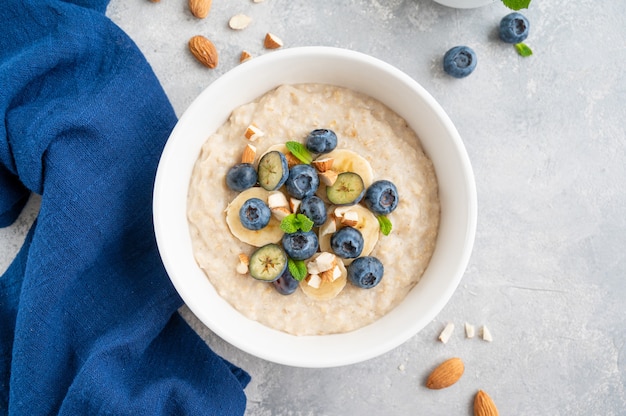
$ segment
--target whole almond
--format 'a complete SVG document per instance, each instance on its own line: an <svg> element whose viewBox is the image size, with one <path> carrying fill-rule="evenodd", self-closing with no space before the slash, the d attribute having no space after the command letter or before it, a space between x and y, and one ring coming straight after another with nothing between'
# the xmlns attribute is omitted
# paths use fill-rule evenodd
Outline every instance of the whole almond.
<svg viewBox="0 0 626 416"><path fill-rule="evenodd" d="M200 35L196 35L190 39L188 45L191 52L196 59L204 65L210 68L215 68L218 64L218 54L217 50L215 46L209 39L205 37Z"/></svg>
<svg viewBox="0 0 626 416"><path fill-rule="evenodd" d="M455 357L447 360L442 363L432 371L427 380L426 385L429 389L440 389L448 387L454 384L460 379L464 372L464 362L459 358Z"/></svg>
<svg viewBox="0 0 626 416"><path fill-rule="evenodd" d="M499 413L493 401L489 395L483 391L479 390L476 395L474 401L474 416L499 416Z"/></svg>
<svg viewBox="0 0 626 416"><path fill-rule="evenodd" d="M189 8L191 12L195 17L203 19L207 17L211 8L212 0L189 0L188 2Z"/></svg>

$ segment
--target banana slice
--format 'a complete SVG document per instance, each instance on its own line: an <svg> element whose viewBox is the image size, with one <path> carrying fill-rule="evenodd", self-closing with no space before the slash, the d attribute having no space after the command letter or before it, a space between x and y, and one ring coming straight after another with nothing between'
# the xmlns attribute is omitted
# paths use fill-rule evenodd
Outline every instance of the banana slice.
<svg viewBox="0 0 626 416"><path fill-rule="evenodd" d="M273 215L267 226L259 230L249 230L242 225L239 216L239 211L243 203L251 198L258 198L266 202L270 192L258 187L254 187L241 192L237 197L230 202L226 209L226 221L232 234L241 241L256 247L261 247L270 243L277 243L282 240L283 232L280 228L280 223Z"/></svg>
<svg viewBox="0 0 626 416"><path fill-rule="evenodd" d="M343 290L347 282L347 271L342 262L336 262L342 275L333 281L322 280L318 288L309 285L306 278L300 283L300 287L304 294L311 299L321 301L333 299ZM312 259L316 259L315 255Z"/></svg>
<svg viewBox="0 0 626 416"><path fill-rule="evenodd" d="M360 176L366 189L373 183L374 174L370 163L364 158L357 153L346 149L336 149L331 152L320 156L322 158L333 158L332 171L336 173L353 172ZM322 199L325 203L330 203L327 196L326 191L327 186L323 181L321 181L316 195Z"/></svg>
<svg viewBox="0 0 626 416"><path fill-rule="evenodd" d="M358 218L356 225L351 225L362 233L364 244L362 252L360 256L366 256L370 254L376 245L380 235L380 228L378 220L374 214L365 207L361 205L355 205L341 208L357 214ZM320 232L318 238L320 251L327 251L332 253L330 241L332 233L328 233L324 234L323 230L334 229L339 229L346 225L341 223L341 218L336 218L336 216L330 214L334 213L336 206L330 206L327 222L320 227ZM345 259L341 259L346 266L350 264L355 259ZM330 221L335 221L335 227L329 226Z"/></svg>
<svg viewBox="0 0 626 416"><path fill-rule="evenodd" d="M373 170L369 162L364 157L353 151L345 149L336 149L331 152L321 156L324 158L334 158L332 169L338 173L347 172L354 172L361 176L362 179L366 188L370 186L373 182L374 175Z"/></svg>

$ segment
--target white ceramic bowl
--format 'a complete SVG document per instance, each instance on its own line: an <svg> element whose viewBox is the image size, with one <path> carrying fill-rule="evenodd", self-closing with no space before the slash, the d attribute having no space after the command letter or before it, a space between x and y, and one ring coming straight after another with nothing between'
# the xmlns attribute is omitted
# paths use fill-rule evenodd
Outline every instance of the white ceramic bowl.
<svg viewBox="0 0 626 416"><path fill-rule="evenodd" d="M166 269L175 287L192 312L212 331L229 343L250 354L273 362L300 367L332 367L360 362L382 354L398 346L414 335L435 318L447 302L459 284L470 256L475 234L477 211L476 192L472 169L462 141L452 122L434 98L409 76L388 64L366 55L352 51L325 47L301 47L272 52L239 65L214 82L200 94L180 118L166 145L159 164L154 191L154 224L159 249ZM235 107L251 101L281 83L328 83L361 91L381 101L405 118L421 139L422 145L434 164L438 179L441 205L441 223L435 251L427 269L421 280L400 305L375 323L350 333L320 336L295 336L271 329L245 317L220 297L194 260L186 215L186 197L193 165L205 140L224 122Z"/></svg>
<svg viewBox="0 0 626 416"><path fill-rule="evenodd" d="M497 0L433 0L436 2L443 5L454 8L461 8L465 9L474 8L485 6L493 3Z"/></svg>

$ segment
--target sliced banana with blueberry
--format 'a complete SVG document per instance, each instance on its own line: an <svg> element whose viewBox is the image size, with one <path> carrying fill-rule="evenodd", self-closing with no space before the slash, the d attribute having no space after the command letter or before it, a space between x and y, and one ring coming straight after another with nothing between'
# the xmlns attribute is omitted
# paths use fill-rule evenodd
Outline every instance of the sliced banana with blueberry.
<svg viewBox="0 0 626 416"><path fill-rule="evenodd" d="M324 166L325 172L319 172L322 178L317 195L325 201L338 205L348 205L358 203L363 196L364 192L373 182L374 175L373 170L369 162L357 153L353 151L345 149L336 149L319 157L321 161L332 161L332 167Z"/></svg>
<svg viewBox="0 0 626 416"><path fill-rule="evenodd" d="M240 193L230 202L225 211L227 224L232 234L241 241L256 247L261 247L267 244L280 242L284 233L280 227L280 223L273 214L266 226L257 230L247 228L242 222L240 214L242 208L247 201L253 199L258 199L267 203L270 192L262 188L254 187L246 190Z"/></svg>
<svg viewBox="0 0 626 416"><path fill-rule="evenodd" d="M365 188L369 187L373 183L374 173L370 163L362 156L355 152L347 149L336 149L322 156L324 158L333 158L332 170L338 173L351 172L358 174L363 181Z"/></svg>
<svg viewBox="0 0 626 416"><path fill-rule="evenodd" d="M319 229L319 246L321 251L334 252L332 241L334 235L343 228L350 227L359 232L362 237L362 246L360 251L357 257L370 255L377 243L380 235L380 228L378 220L372 212L362 205L354 205L352 206L331 206L329 209L327 220ZM340 237L335 240L346 240L344 241L336 241L335 244L350 246L360 244L361 243L352 241L353 232L347 233L339 233ZM349 265L355 258L345 258L340 259L345 265Z"/></svg>

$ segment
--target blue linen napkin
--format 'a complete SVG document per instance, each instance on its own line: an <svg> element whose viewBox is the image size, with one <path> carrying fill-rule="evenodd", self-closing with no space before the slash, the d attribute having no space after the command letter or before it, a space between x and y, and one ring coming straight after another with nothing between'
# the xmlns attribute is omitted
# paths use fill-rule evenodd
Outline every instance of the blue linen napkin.
<svg viewBox="0 0 626 416"><path fill-rule="evenodd" d="M167 277L157 251L153 233L151 204L153 179L162 148L177 119L152 69L132 41L104 15L108 0L4 0L0 12L0 172L0 227L14 222L32 192L42 194L40 212L19 254L0 280L0 414L23 415L243 415L246 401L243 389L250 380L249 375L212 352L176 312L182 302Z"/></svg>

